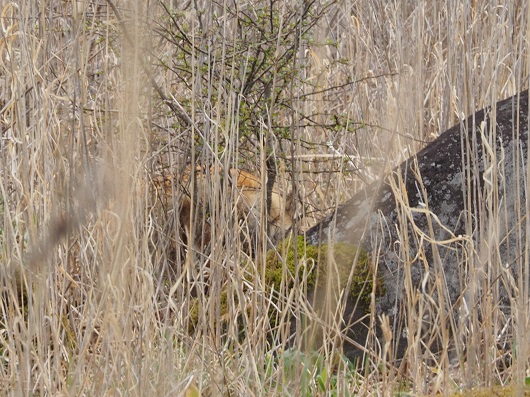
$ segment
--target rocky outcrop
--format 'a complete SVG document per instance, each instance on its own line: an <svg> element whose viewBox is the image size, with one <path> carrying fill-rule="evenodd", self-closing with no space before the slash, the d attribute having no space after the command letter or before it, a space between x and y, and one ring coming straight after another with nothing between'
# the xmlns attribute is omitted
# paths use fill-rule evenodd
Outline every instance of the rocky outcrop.
<svg viewBox="0 0 530 397"><path fill-rule="evenodd" d="M442 350L448 334L452 335L454 349L460 350L458 330L464 329L466 321L476 321L494 314L486 310L499 310L509 314L515 298L524 282L524 259L528 247L525 243L526 213L528 114L528 90L478 112L442 134L434 141L382 179L361 191L322 222L307 232L305 240L314 245L330 241L343 241L364 247L372 256L372 263L383 282L384 292L375 298L375 311L371 318L375 324L386 314L392 332L391 359L403 357L414 338L420 338L426 351ZM361 346L365 345L369 319L351 327L351 336ZM350 357L358 354L359 350L350 344L345 350ZM487 294L493 308L482 306ZM353 310L352 318L360 318L350 304L346 310Z"/></svg>

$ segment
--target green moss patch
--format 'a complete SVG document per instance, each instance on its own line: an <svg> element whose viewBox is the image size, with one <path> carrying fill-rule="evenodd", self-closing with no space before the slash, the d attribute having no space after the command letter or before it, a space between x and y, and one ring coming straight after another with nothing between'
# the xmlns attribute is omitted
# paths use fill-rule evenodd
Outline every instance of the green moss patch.
<svg viewBox="0 0 530 397"><path fill-rule="evenodd" d="M374 276L369 256L363 248L359 250L356 246L342 242L331 244L323 244L319 247L306 244L302 235L295 238L289 238L282 241L275 250L269 250L266 259L266 266L265 281L268 286L278 286L283 281L290 289L293 285L296 277L310 288L319 280L325 280L329 273L329 269L334 269L333 273L338 274L341 289L346 287L353 268L353 273L349 292L351 298L357 299L366 305L370 304L371 294L374 289ZM380 296L384 292L381 279L375 277L376 289L376 296ZM289 277L288 281L283 279Z"/></svg>
<svg viewBox="0 0 530 397"><path fill-rule="evenodd" d="M349 289L350 299L358 300L365 309L369 309L371 302L371 295L375 285L376 298L384 293L381 280L374 275L370 259L366 251L346 243L325 244L319 246L307 245L303 236L288 238L280 242L276 248L269 251L266 256L265 277L265 284L268 289L283 290L289 290L296 285L309 292L318 285L324 285L330 273L339 282L338 287L342 289L346 288L351 277ZM189 314L189 332L193 333L199 320L199 299L193 299ZM228 297L225 289L221 293L220 307L221 317L225 319L228 309ZM269 322L274 329L274 309L269 314ZM253 285L253 280L247 279L249 285Z"/></svg>

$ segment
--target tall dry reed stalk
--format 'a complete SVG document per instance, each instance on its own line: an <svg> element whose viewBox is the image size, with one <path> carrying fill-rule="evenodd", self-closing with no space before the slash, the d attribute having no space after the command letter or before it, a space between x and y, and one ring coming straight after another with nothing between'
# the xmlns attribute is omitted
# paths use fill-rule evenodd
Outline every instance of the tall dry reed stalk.
<svg viewBox="0 0 530 397"><path fill-rule="evenodd" d="M161 210L148 186L156 174L169 171L176 175L175 198L182 188L177 181L188 164L252 170L266 183L272 158L282 193L294 187L299 201L297 231L311 226L362 187L414 153L462 117L525 88L528 71L528 38L529 8L527 2L431 1L225 2L58 1L4 0L1 4L0 73L1 142L0 223L0 388L5 395L181 395L196 383L203 395L311 395L394 394L397 390L447 394L460 387L513 383L519 385L528 374L529 345L528 258L525 254L514 264L520 271L509 320L495 306L497 291L480 295L504 269L496 260L496 204L488 205L490 223L482 228L487 246L468 248L492 259L483 279L477 279L474 307L482 307L482 317L472 314L467 323L458 324L442 301L427 308L431 313L444 312L465 346L455 365L445 354L432 364L416 363L405 373L396 374L385 355L366 360L364 372L356 373L340 357L342 326L332 311L326 320L306 302L307 280L295 276L293 289L284 281L273 288L265 283L266 223L261 222L258 256L249 256L241 246L243 226L235 215L231 185L221 172L206 173L208 212L196 207L194 227L200 230L208 219L215 241L206 257L197 250L186 263L176 204ZM317 360L309 361L310 352L287 349L304 346L306 320L320 325ZM494 341L509 321L514 323L513 351L499 358ZM314 266L300 247L295 260L297 270ZM425 342L410 336L411 353ZM471 261L467 272L479 271L481 264ZM447 344L446 324L436 324ZM517 248L528 253L527 240L520 240ZM413 286L409 288L411 304L415 304ZM493 201L498 192L486 192ZM267 211L262 203L261 220Z"/></svg>

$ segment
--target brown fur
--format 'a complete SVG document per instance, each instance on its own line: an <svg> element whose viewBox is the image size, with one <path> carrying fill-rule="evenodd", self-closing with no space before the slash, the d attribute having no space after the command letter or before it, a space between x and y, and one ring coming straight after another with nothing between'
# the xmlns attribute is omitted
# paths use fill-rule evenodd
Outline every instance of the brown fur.
<svg viewBox="0 0 530 397"><path fill-rule="evenodd" d="M224 192L210 191L205 173L201 167L196 167L194 181L192 181L192 173L189 166L178 181L176 177L168 174L160 176L154 181L158 195L163 204L170 207L178 207L179 213L178 217L182 232L181 238L188 247L191 241L194 249L202 251L209 246L212 238L211 233L211 227L208 217L210 211L209 204L212 198L220 194L219 199L223 198ZM247 237L253 238L259 234L261 207L263 196L261 179L257 176L244 170L230 169L229 178L227 185L233 197L240 224L245 226L242 234L247 252L251 251L249 247L251 243ZM291 195L282 196L276 185L271 193L271 203L268 215L268 236L273 243L291 228L293 220L293 206ZM213 167L209 171L213 178L215 172ZM179 196L178 201L173 198L175 193ZM223 171L219 171L220 178ZM192 184L194 188L192 193ZM180 182L179 186L175 185Z"/></svg>

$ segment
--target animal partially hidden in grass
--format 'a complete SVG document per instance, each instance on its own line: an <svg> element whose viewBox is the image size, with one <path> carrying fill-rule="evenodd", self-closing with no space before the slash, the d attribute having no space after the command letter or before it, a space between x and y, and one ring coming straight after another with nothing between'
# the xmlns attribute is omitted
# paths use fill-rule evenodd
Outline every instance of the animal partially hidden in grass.
<svg viewBox="0 0 530 397"><path fill-rule="evenodd" d="M232 236L239 238L247 254L252 253L261 229L263 214L267 213L267 223L264 229L266 236L272 244L280 240L291 228L293 221L294 205L291 193L282 194L277 182L268 196L263 187L263 182L259 176L247 171L236 169L227 170L211 167L207 169L197 166L194 173L189 166L181 178L177 180L176 175L167 173L157 177L154 182L158 198L167 209L177 209L180 234L179 238L189 250L204 253L213 241L212 233L223 235L226 229L220 230L220 226L226 226L231 221L229 217L236 216L240 236Z"/></svg>

